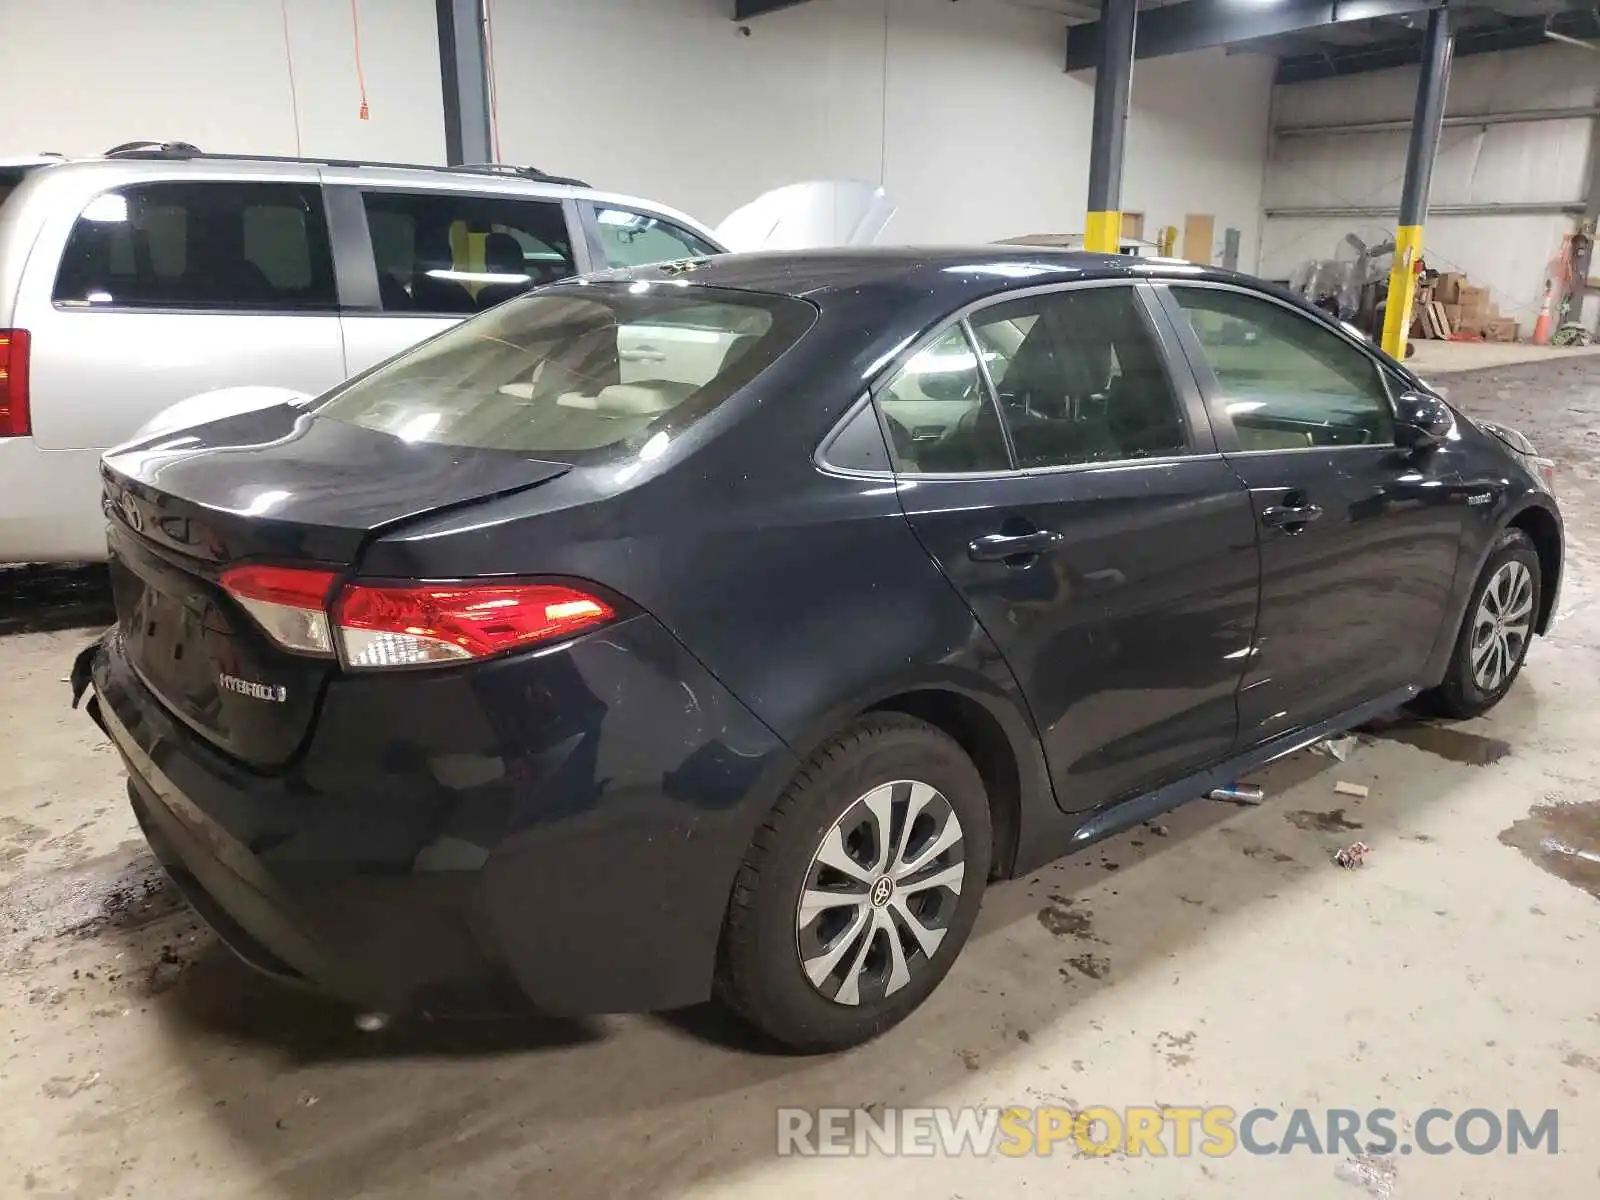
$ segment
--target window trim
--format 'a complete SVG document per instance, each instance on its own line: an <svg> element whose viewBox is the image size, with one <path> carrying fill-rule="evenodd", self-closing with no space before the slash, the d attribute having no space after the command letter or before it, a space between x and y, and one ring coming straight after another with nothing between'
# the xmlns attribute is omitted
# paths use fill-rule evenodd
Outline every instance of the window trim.
<svg viewBox="0 0 1600 1200"><path fill-rule="evenodd" d="M1235 293L1275 305L1330 333L1367 359L1376 374L1393 423L1396 419L1395 399L1388 378L1392 362L1385 356L1374 353L1371 344L1357 338L1339 324L1267 291L1215 280L1151 280L1154 293L1173 327L1204 400L1217 436L1219 451L1229 457L1252 457L1270 455L1360 451L1394 451L1395 443L1358 443L1263 449L1244 449L1226 405L1223 391L1186 312L1171 288L1189 288Z"/></svg>
<svg viewBox="0 0 1600 1200"><path fill-rule="evenodd" d="M333 218L326 190L317 180L304 178L236 177L163 177L126 179L88 195L66 222L64 239L59 243L53 268L49 270L47 287L52 311L63 314L106 313L133 315L191 316L257 318L338 318L342 310L340 269ZM311 189L319 193L332 273L334 303L326 308L218 307L199 305L168 305L158 306L61 300L54 296L63 260L84 211L100 197L137 187L174 184L286 186Z"/></svg>
<svg viewBox="0 0 1600 1200"><path fill-rule="evenodd" d="M1105 278L1049 283L1003 290L966 303L908 342L867 380L865 389L822 438L813 456L814 465L825 473L858 479L932 481L991 480L1188 462L1218 457L1219 451L1212 418L1172 321L1147 279ZM826 460L826 449L863 403L872 403L893 462L892 444L877 397L915 356L943 338L952 326L960 325L976 357L989 403L998 409L998 397L969 323L973 315L1000 304L1036 296L1109 287L1130 287L1168 378L1190 448L1182 454L1101 460L1039 467L1017 467L1009 424L1001 415L1001 426L1011 466L1003 470L975 472L862 472L834 466Z"/></svg>
<svg viewBox="0 0 1600 1200"><path fill-rule="evenodd" d="M573 279L588 272L593 262L576 203L570 197L503 191L490 192L460 188L433 188L387 183L337 183L322 185L334 253L335 279L339 297L339 315L346 317L378 317L395 319L468 320L475 313L450 313L414 310L392 311L382 309L376 264L364 197L368 192L518 203L539 203L560 208L573 256Z"/></svg>
<svg viewBox="0 0 1600 1200"><path fill-rule="evenodd" d="M863 390L847 407L840 417L823 437L813 455L813 463L818 470L825 474L851 479L881 481L894 478L892 469L893 453L881 417L873 405L870 391ZM843 433L861 413L863 408L873 406L875 423L884 442L886 456L892 465L888 472L840 466L830 461L828 455Z"/></svg>

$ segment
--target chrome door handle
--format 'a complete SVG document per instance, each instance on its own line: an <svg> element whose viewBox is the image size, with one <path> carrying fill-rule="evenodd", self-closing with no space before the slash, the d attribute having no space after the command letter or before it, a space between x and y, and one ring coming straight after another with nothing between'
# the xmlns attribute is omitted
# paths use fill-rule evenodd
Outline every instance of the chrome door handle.
<svg viewBox="0 0 1600 1200"><path fill-rule="evenodd" d="M995 533L982 536L969 543L968 554L972 560L980 562L1000 561L1021 556L1035 556L1053 551L1064 542L1064 536L1058 532L1041 530L1025 534L1011 535Z"/></svg>
<svg viewBox="0 0 1600 1200"><path fill-rule="evenodd" d="M1320 506L1313 504L1290 506L1269 506L1262 510L1261 520L1264 525L1274 528L1288 528L1302 526L1323 516L1323 510Z"/></svg>

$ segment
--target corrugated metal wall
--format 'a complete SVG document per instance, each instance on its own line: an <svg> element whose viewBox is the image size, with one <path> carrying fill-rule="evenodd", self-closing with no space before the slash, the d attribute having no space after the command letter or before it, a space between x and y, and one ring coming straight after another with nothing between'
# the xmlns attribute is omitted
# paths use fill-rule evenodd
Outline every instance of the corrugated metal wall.
<svg viewBox="0 0 1600 1200"><path fill-rule="evenodd" d="M1548 264L1577 219L1550 208L1584 203L1595 119L1588 117L1489 124L1446 124L1434 170L1424 256L1433 267L1463 271L1489 289L1504 313L1530 323L1539 311ZM1266 173L1260 273L1272 278L1286 277L1306 257L1332 257L1344 234L1354 231L1370 242L1392 233L1403 178L1407 131L1388 131L1274 135ZM1454 64L1447 108L1448 117L1594 108L1600 103L1600 59L1578 47L1554 46L1461 58ZM1278 132L1308 126L1410 120L1415 99L1417 69L1407 68L1275 88L1273 125ZM1522 205L1524 210L1494 215L1446 215L1441 208L1483 205Z"/></svg>

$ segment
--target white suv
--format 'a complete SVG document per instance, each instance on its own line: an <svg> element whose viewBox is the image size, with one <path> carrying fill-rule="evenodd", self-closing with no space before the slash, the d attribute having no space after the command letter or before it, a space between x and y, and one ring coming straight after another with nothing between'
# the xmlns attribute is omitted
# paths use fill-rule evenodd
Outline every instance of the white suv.
<svg viewBox="0 0 1600 1200"><path fill-rule="evenodd" d="M819 212L829 212L820 243L872 239L891 214L879 191L857 192L850 226L840 231L835 201L819 203L819 185L794 185L741 210L718 233L660 204L592 190L578 181L500 165L449 168L205 154L185 143L133 143L91 160L0 160L0 481L0 562L100 560L105 554L98 457L180 400L228 388L236 398L315 395L449 325L529 288L573 274L819 237Z"/></svg>

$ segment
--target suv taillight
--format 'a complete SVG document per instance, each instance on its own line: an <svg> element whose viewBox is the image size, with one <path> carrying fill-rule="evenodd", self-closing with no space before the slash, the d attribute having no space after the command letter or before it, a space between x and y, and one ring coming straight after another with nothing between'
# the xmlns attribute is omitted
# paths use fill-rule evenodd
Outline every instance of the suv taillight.
<svg viewBox="0 0 1600 1200"><path fill-rule="evenodd" d="M601 598L567 585L494 580L439 583L349 584L340 591L329 609L328 598L335 576L323 570L246 565L226 571L220 582L280 647L299 653L326 656L332 653L335 639L346 666L365 669L446 664L481 658L568 638L616 619L615 609Z"/></svg>
<svg viewBox="0 0 1600 1200"><path fill-rule="evenodd" d="M0 437L28 436L31 432L28 381L29 357L29 333L24 329L0 329Z"/></svg>

